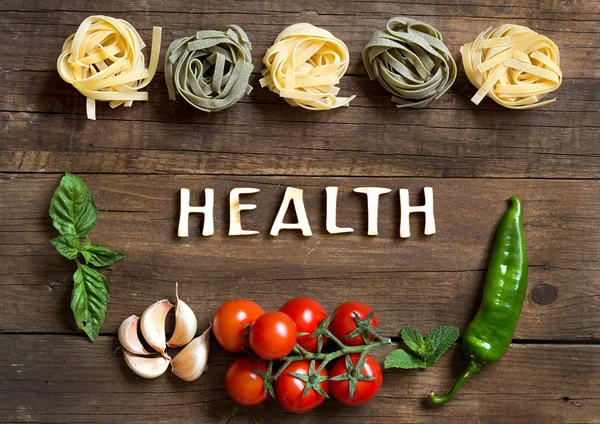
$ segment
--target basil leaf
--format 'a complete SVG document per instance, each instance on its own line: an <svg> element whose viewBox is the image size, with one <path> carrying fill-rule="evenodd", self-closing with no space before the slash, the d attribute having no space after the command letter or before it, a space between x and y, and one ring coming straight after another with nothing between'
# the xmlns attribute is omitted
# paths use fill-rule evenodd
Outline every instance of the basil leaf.
<svg viewBox="0 0 600 424"><path fill-rule="evenodd" d="M88 188L81 178L67 172L55 191L50 203L49 214L53 220L53 224L60 234L65 235L69 234L82 238L89 234L94 226L96 220L97 208Z"/></svg>
<svg viewBox="0 0 600 424"><path fill-rule="evenodd" d="M80 244L78 238L73 235L67 234L65 235L61 235L57 237L52 239L51 242L55 247L58 252L63 256L67 258L72 260L77 258L79 251Z"/></svg>
<svg viewBox="0 0 600 424"><path fill-rule="evenodd" d="M91 263L92 265L100 267L105 266L109 266L120 260L124 259L126 255L122 253L114 253L109 248L102 245L87 242L82 245L80 250L87 264Z"/></svg>
<svg viewBox="0 0 600 424"><path fill-rule="evenodd" d="M73 274L74 285L71 302L71 307L78 327L84 331L93 342L96 339L99 333L105 318L106 307L109 301L109 288L107 279L96 270L86 265L78 264L78 270Z"/></svg>

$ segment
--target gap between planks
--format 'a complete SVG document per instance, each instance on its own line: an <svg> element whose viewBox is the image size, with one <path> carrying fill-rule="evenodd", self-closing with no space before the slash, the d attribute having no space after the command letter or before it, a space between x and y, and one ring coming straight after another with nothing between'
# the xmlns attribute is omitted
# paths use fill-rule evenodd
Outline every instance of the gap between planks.
<svg viewBox="0 0 600 424"><path fill-rule="evenodd" d="M554 182L593 181L600 181L600 177L578 177L568 178L562 177L558 178L538 177L512 177L490 176L481 177L475 176L453 177L436 176L392 175L380 175L376 176L366 175L345 175L315 174L307 175L302 173L294 174L250 174L246 173L238 174L212 173L188 173L180 172L157 171L153 172L77 172L77 175L135 176L143 175L152 176L162 176L183 177L187 176L206 177L233 177L237 178L241 177L256 178L279 178L298 177L307 178L354 179L388 179L392 178L399 179L421 180L426 179L461 180L467 179L492 180L512 180L516 181L531 180L546 180ZM63 175L65 172L49 171L0 171L0 176L4 175L8 176L15 175L45 175L52 176ZM251 183L253 181L239 181Z"/></svg>
<svg viewBox="0 0 600 424"><path fill-rule="evenodd" d="M529 345L544 346L554 346L558 345L569 346L600 346L600 340L579 340L557 339L540 340L530 339L513 339L510 345L521 345L525 346ZM20 332L0 332L0 337L19 336L61 336L86 338L84 334L76 332ZM117 337L117 333L104 332L100 332L98 337ZM401 344L402 342L401 337L389 337L393 344ZM462 340L460 337L454 344L456 345L460 345ZM214 339L213 335L210 339Z"/></svg>

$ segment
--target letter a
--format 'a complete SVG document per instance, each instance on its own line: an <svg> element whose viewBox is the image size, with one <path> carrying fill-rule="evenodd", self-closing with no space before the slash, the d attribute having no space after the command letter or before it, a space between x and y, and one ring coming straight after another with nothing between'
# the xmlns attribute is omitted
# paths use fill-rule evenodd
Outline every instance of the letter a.
<svg viewBox="0 0 600 424"><path fill-rule="evenodd" d="M287 187L284 198L270 232L270 236L278 236L281 229L301 229L303 236L312 236L309 222L307 217L303 200L303 190L297 188ZM283 223L284 218L291 202L293 202L298 221L297 223Z"/></svg>

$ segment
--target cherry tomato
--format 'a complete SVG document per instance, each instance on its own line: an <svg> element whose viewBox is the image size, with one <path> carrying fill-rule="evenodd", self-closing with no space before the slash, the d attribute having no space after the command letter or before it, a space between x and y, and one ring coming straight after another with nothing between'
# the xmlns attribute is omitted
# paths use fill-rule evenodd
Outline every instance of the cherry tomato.
<svg viewBox="0 0 600 424"><path fill-rule="evenodd" d="M334 312L336 314L331 323L329 329L341 342L347 345L352 346L360 345L364 344L363 336L360 334L350 338L345 337L357 329L357 322L354 313L357 313L361 320L365 320L366 316L373 310L369 306L359 302L350 301L342 304L337 307ZM372 318L370 322L370 326L379 327L377 314L373 314ZM370 340L374 339L374 335L370 334L368 336Z"/></svg>
<svg viewBox="0 0 600 424"><path fill-rule="evenodd" d="M279 359L289 354L295 346L297 338L296 334L297 330L294 321L287 315L282 312L270 312L262 315L256 319L250 330L250 346L256 355L264 359L270 360Z"/></svg>
<svg viewBox="0 0 600 424"><path fill-rule="evenodd" d="M263 377L253 371L254 370L266 372L269 364L265 361L257 361L255 357L246 356L238 359L231 364L227 370L225 376L225 384L227 392L233 400L243 405L248 406L256 405L266 400L269 396L268 391L265 392Z"/></svg>
<svg viewBox="0 0 600 424"><path fill-rule="evenodd" d="M217 340L222 347L231 352L242 352L242 346L247 346L249 342L242 339L245 332L245 325L251 325L260 316L264 314L264 310L257 304L249 300L243 299L237 299L228 301L221 305L217 311L213 320L213 331Z"/></svg>
<svg viewBox="0 0 600 424"><path fill-rule="evenodd" d="M302 395L307 383L289 373L296 373L308 376L310 373L310 360L299 360L301 361L292 362L277 379L275 387L275 395L278 401L285 410L294 413L305 413L312 410L320 405L326 398L326 397L319 393L312 387L304 397ZM317 384L321 391L327 394L329 387L329 382L325 380ZM328 374L325 368L318 375L327 379ZM316 361L313 372L318 368L320 363Z"/></svg>
<svg viewBox="0 0 600 424"><path fill-rule="evenodd" d="M364 367L359 371L361 375L369 376L375 378L372 380L357 380L355 391L352 397L350 395L350 380L329 381L331 393L337 400L346 405L351 406L355 406L362 405L368 402L377 394L381 387L382 383L382 372L380 367L376 360L369 355L364 356L366 361ZM340 375L351 374L359 359L360 354L354 353L349 355L352 366L349 371L346 362L346 357L342 357L336 361L331 370L330 374L331 378Z"/></svg>
<svg viewBox="0 0 600 424"><path fill-rule="evenodd" d="M311 352L317 352L318 348L318 341L317 337L311 338L310 336L318 327L319 323L327 317L327 313L320 303L312 299L300 297L292 299L285 303L280 309L280 311L290 316L295 323L298 332L308 333L308 335L298 337L297 343L305 349ZM323 338L323 346L327 339Z"/></svg>

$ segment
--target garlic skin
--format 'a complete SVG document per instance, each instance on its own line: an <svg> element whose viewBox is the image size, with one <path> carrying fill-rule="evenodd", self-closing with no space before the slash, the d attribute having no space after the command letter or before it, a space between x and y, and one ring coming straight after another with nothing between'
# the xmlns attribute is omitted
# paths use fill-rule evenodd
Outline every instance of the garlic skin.
<svg viewBox="0 0 600 424"><path fill-rule="evenodd" d="M178 291L178 283L176 283L176 295L175 316L176 320L175 329L171 338L167 342L167 346L171 348L175 348L183 346L189 343L194 337L197 330L197 320L193 311L188 305L179 298Z"/></svg>
<svg viewBox="0 0 600 424"><path fill-rule="evenodd" d="M210 334L211 326L201 335L193 340L173 358L171 362L172 368L172 372L181 379L189 382L197 380L202 374L205 371L210 350Z"/></svg>
<svg viewBox="0 0 600 424"><path fill-rule="evenodd" d="M140 318L135 315L131 315L122 322L118 330L118 339L123 348L133 354L145 356L152 354L146 350L142 344L138 336L138 329Z"/></svg>
<svg viewBox="0 0 600 424"><path fill-rule="evenodd" d="M171 359L165 352L166 346L165 323L168 312L175 306L166 299L157 302L147 308L143 313L140 320L141 331L146 342L166 359Z"/></svg>
<svg viewBox="0 0 600 424"><path fill-rule="evenodd" d="M128 366L133 372L142 377L148 379L153 379L158 377L164 373L167 369L170 361L161 356L153 358L150 358L137 356L123 349L124 358Z"/></svg>

